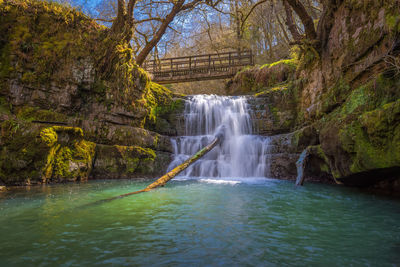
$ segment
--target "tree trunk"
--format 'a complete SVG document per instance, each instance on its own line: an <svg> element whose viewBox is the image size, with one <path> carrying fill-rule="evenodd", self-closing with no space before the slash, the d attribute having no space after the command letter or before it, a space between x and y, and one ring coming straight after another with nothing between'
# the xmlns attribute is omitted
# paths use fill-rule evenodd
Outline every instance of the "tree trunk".
<svg viewBox="0 0 400 267"><path fill-rule="evenodd" d="M318 24L317 33L318 41L319 39L321 45L321 49L325 47L328 41L329 36L331 29L333 25L334 18L334 14L343 1L341 0L324 0L326 1L321 1L323 5L323 11Z"/></svg>
<svg viewBox="0 0 400 267"><path fill-rule="evenodd" d="M115 39L120 40L126 43L129 43L133 37L133 22L134 20L133 15L133 11L137 0L130 0L126 6L126 0L118 0L117 16L113 23L111 27L111 33Z"/></svg>
<svg viewBox="0 0 400 267"><path fill-rule="evenodd" d="M154 36L139 53L136 58L136 63L140 66L143 64L146 58L151 51L154 47L159 41L162 37L166 31L169 25L174 19L177 14L182 10L182 7L184 3L184 1L178 1L174 6L169 14L166 16L157 32L156 32Z"/></svg>
<svg viewBox="0 0 400 267"><path fill-rule="evenodd" d="M117 7L117 16L113 22L112 26L111 27L111 32L115 33L120 31L123 27L125 23L126 6L125 1L126 0L118 0Z"/></svg>
<svg viewBox="0 0 400 267"><path fill-rule="evenodd" d="M293 9L300 18L304 26L306 34L306 37L310 40L315 40L317 37L313 20L311 16L310 16L302 3L298 0L283 0L283 1L288 3Z"/></svg>
<svg viewBox="0 0 400 267"><path fill-rule="evenodd" d="M116 63L120 60L120 55L116 51L116 46L121 45L130 47L130 42L133 37L133 28L134 24L133 11L137 0L129 0L128 5L126 0L118 0L117 16L114 20L108 35L106 39L103 55L99 59L97 63L104 79L108 79L115 71L114 67ZM126 53L126 61L131 61L133 56L129 53Z"/></svg>
<svg viewBox="0 0 400 267"><path fill-rule="evenodd" d="M296 42L301 40L301 36L293 20L292 11L290 6L287 0L283 0L283 2L286 14L286 24L295 42Z"/></svg>
<svg viewBox="0 0 400 267"><path fill-rule="evenodd" d="M211 143L199 151L194 155L183 163L172 170L151 184L144 189L143 188L143 192L149 191L153 189L158 187L163 186L169 181L188 167L192 164L198 160L220 143L220 138L216 137Z"/></svg>
<svg viewBox="0 0 400 267"><path fill-rule="evenodd" d="M277 12L274 12L276 17L276 21L277 20L282 32L283 36L288 44L290 43L290 40L288 35L286 31L286 29L283 24L279 17Z"/></svg>

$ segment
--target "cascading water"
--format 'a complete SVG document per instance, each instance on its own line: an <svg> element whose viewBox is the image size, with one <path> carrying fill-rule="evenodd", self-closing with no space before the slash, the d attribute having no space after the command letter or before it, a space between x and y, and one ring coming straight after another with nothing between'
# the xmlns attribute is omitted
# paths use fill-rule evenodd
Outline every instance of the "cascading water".
<svg viewBox="0 0 400 267"><path fill-rule="evenodd" d="M264 177L268 176L267 150L270 138L252 135L252 127L246 97L234 97L210 95L196 95L190 97L186 102L184 115L185 117L185 135L172 139L172 143L174 148L174 158L168 169L170 170L184 161L213 140L217 128L223 125L225 126L225 135L223 143L214 149L180 175L186 177Z"/></svg>

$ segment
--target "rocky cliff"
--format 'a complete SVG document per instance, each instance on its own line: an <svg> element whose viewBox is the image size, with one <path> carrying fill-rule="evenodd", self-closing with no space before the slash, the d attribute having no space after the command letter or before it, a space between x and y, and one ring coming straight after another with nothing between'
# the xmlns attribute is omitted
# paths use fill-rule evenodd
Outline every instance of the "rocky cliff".
<svg viewBox="0 0 400 267"><path fill-rule="evenodd" d="M257 93L251 102L255 124L254 129L263 135L272 135L275 142L282 144L280 151L272 152L271 172L276 176L295 177L293 170L299 154L307 148L306 174L308 179L316 178L350 185L380 187L399 191L400 179L400 56L400 6L398 1L354 1L346 0L339 3L322 25L326 31L326 40L316 48L306 42L294 48L295 55L292 60L296 65L294 74L285 66L273 69L269 66L247 70L237 75L229 85L229 89L234 92ZM272 65L285 65L288 61L282 61Z"/></svg>
<svg viewBox="0 0 400 267"><path fill-rule="evenodd" d="M98 24L80 12L54 3L34 0L30 1L0 1L0 122L1 126L0 153L0 182L9 185L13 185L84 180L92 178L126 178L155 176L164 172L170 160L171 148L167 135L175 134L175 127L169 126L174 117L168 119L166 113L171 113L182 108L182 101L165 88L152 83L147 74L133 62L131 49L111 42L107 37L108 29ZM108 63L105 52L111 50L116 59Z"/></svg>

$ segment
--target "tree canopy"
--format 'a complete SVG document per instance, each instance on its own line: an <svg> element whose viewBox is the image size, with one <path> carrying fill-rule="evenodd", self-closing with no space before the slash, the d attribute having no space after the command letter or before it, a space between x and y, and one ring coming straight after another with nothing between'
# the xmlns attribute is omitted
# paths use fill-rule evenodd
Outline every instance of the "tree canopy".
<svg viewBox="0 0 400 267"><path fill-rule="evenodd" d="M127 43L133 50L134 58L139 66L147 59L198 53L218 52L230 50L252 49L261 63L270 62L288 55L290 46L294 44L301 44L305 39L317 47L325 42L320 40L325 38L326 26L315 26L320 19L326 21L329 17L330 10L339 4L337 0L181 0L99 0L95 1L79 0L64 0L69 2L73 5L79 5L88 13L100 22L109 27L114 38Z"/></svg>

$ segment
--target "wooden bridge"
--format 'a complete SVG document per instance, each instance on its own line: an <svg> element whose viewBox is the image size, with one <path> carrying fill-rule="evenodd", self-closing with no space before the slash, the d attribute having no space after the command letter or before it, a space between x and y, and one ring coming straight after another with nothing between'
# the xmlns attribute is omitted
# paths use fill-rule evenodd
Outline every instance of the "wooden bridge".
<svg viewBox="0 0 400 267"><path fill-rule="evenodd" d="M232 52L227 52L215 54L209 54L171 58L167 58L159 60L154 60L146 61L143 65L144 69L153 75L153 81L161 84L165 84L186 82L206 80L221 79L233 77L242 66L254 65L254 58L251 50L248 51Z"/></svg>

